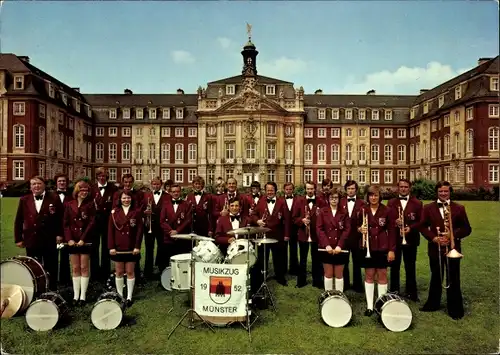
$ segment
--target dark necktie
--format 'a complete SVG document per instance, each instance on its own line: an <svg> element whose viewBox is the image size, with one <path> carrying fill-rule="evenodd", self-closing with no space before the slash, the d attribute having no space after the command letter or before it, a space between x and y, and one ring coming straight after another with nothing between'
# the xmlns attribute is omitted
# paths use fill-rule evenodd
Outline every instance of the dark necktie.
<svg viewBox="0 0 500 355"><path fill-rule="evenodd" d="M161 191L155 191L154 194L156 195L160 195L161 193Z"/></svg>
<svg viewBox="0 0 500 355"><path fill-rule="evenodd" d="M273 199L267 199L267 203L269 203L274 204L275 202L275 200Z"/></svg>
<svg viewBox="0 0 500 355"><path fill-rule="evenodd" d="M307 201L308 204L311 203L314 205L315 203L315 198L308 198Z"/></svg>
<svg viewBox="0 0 500 355"><path fill-rule="evenodd" d="M355 198L348 198L348 202L355 202Z"/></svg>
<svg viewBox="0 0 500 355"><path fill-rule="evenodd" d="M228 197L229 195L229 199L233 199L235 196L234 192L233 194L229 194Z"/></svg>
<svg viewBox="0 0 500 355"><path fill-rule="evenodd" d="M58 189L57 194L61 195L60 194L66 195L66 191L59 190Z"/></svg>
<svg viewBox="0 0 500 355"><path fill-rule="evenodd" d="M286 199L293 199L293 196L286 196Z"/></svg>
<svg viewBox="0 0 500 355"><path fill-rule="evenodd" d="M438 203L437 202L438 208L443 208L448 204L439 202Z"/></svg>
<svg viewBox="0 0 500 355"><path fill-rule="evenodd" d="M232 221L238 220L239 222L240 218L239 216L230 216L231 218L231 222L234 222Z"/></svg>
<svg viewBox="0 0 500 355"><path fill-rule="evenodd" d="M408 197L399 197L399 200L402 200L407 201L408 199Z"/></svg>
<svg viewBox="0 0 500 355"><path fill-rule="evenodd" d="M101 186L99 187L100 191L104 190L106 187L107 186Z"/></svg>
<svg viewBox="0 0 500 355"><path fill-rule="evenodd" d="M257 194L253 194L253 198L256 199L254 198L259 198L259 195Z"/></svg>
<svg viewBox="0 0 500 355"><path fill-rule="evenodd" d="M35 199L38 200L43 200L43 195L38 195L40 196L35 196Z"/></svg>
<svg viewBox="0 0 500 355"><path fill-rule="evenodd" d="M172 202L175 206L175 204L180 204L182 200L172 200Z"/></svg>
<svg viewBox="0 0 500 355"><path fill-rule="evenodd" d="M201 196L202 194L202 192L201 191L198 191L194 192L194 195L197 196Z"/></svg>

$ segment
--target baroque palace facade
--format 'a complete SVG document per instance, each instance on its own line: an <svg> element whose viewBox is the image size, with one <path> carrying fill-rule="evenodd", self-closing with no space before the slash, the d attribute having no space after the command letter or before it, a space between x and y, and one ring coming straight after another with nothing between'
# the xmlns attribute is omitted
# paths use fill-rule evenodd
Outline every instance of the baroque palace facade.
<svg viewBox="0 0 500 355"><path fill-rule="evenodd" d="M174 94L135 94L127 88L123 94L82 94L79 89L70 87L32 65L28 57L4 54L0 58L0 122L1 126L0 182L14 183L24 181L36 173L49 178L60 172L67 173L71 179L83 176L92 176L96 166L107 166L111 181L118 181L124 173L132 173L138 183L148 184L154 175L187 186L196 175L202 175L209 184L219 177L235 177L241 186L249 186L252 181L302 184L306 180L320 181L330 177L335 185L341 185L348 179L356 179L361 185L370 184L393 186L399 178L446 179L458 187L487 187L499 184L499 57L480 59L476 67L430 90L422 90L417 96L379 95L372 89L365 95L327 95L318 90L312 95L305 94L303 87L295 88L294 83L257 75L257 50L250 40L242 50L243 70L240 75L208 83L206 88L199 87L196 94L186 94L180 89Z"/></svg>

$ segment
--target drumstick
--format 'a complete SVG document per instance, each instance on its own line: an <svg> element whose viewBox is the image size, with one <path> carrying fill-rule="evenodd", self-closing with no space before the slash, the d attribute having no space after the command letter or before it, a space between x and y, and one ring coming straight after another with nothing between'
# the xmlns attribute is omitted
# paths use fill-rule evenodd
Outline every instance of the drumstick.
<svg viewBox="0 0 500 355"><path fill-rule="evenodd" d="M115 252L117 255L122 254L133 254L133 251L117 251Z"/></svg>
<svg viewBox="0 0 500 355"><path fill-rule="evenodd" d="M318 249L318 251L325 252L327 252L327 249L320 249L322 248ZM342 250L339 252L344 253L349 253L349 250ZM334 250L333 248L332 250Z"/></svg>
<svg viewBox="0 0 500 355"><path fill-rule="evenodd" d="M93 244L91 243L84 243L83 246L90 246ZM67 243L61 243L58 245L69 246L69 244ZM82 246L77 244L79 243L74 242L76 243L72 245L75 246Z"/></svg>

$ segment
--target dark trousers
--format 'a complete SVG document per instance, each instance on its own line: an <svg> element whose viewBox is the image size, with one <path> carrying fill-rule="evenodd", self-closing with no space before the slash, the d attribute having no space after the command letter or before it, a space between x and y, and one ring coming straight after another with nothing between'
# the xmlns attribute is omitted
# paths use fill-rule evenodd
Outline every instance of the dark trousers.
<svg viewBox="0 0 500 355"><path fill-rule="evenodd" d="M264 280L263 269L264 271L264 264L265 262L267 273L266 277L269 273L269 255L272 251L273 266L274 270L275 278L279 280L284 280L286 271L284 261L284 256L287 251L286 248L286 242L282 241L277 242L279 243L270 244L266 244L265 247L266 250L264 255L264 244L257 247L258 258L254 268L256 268L255 272L255 277L252 277L251 282L252 289L258 289Z"/></svg>
<svg viewBox="0 0 500 355"><path fill-rule="evenodd" d="M351 287L350 278L349 263L351 259L352 261L353 279L352 288L358 291L363 291L363 284L361 272L361 269L357 255L357 249L351 249L347 256L347 260L343 270L344 285L345 285L344 289L347 289Z"/></svg>
<svg viewBox="0 0 500 355"><path fill-rule="evenodd" d="M297 234L296 232L292 232L288 243L289 245L289 263L288 267L291 274L297 274L299 269L298 248Z"/></svg>
<svg viewBox="0 0 500 355"><path fill-rule="evenodd" d="M153 266L157 265L158 267L161 256L161 246L163 243L163 235L160 231L155 228L152 233L145 232L145 257L144 272L145 276L150 276L153 272ZM154 254L155 240L157 247L156 258L155 262Z"/></svg>
<svg viewBox="0 0 500 355"><path fill-rule="evenodd" d="M49 289L53 291L57 291L58 269L58 252L55 243L51 244L33 248L26 248L26 254L30 257L35 258L43 265L44 269L49 275Z"/></svg>
<svg viewBox="0 0 500 355"><path fill-rule="evenodd" d="M450 286L447 289L447 308L448 314L452 317L463 317L464 313L463 301L460 284L460 259L454 259L448 258L448 264L449 268L448 272L445 271L443 277L446 281L443 283ZM438 309L441 301L442 289L441 270L438 257L437 255L429 255L429 260L431 275L429 294L426 306L430 308ZM446 265L446 255L441 258L442 266ZM449 279L447 276L448 273Z"/></svg>
<svg viewBox="0 0 500 355"><path fill-rule="evenodd" d="M71 276L69 258L69 251L67 247L65 247L59 250L59 283L62 285L70 285L71 283Z"/></svg>
<svg viewBox="0 0 500 355"><path fill-rule="evenodd" d="M307 263L309 251L309 248L311 252L312 272L312 276L313 284L317 285L323 283L323 270L322 263L320 259L320 255L318 249L318 244L315 242L303 242L299 241L298 243L299 247L300 259L299 269L297 281L298 284L305 284L307 280Z"/></svg>
<svg viewBox="0 0 500 355"><path fill-rule="evenodd" d="M111 264L108 246L108 216L98 216L96 220L96 233L92 242L92 250L90 263L91 273L91 279L98 280L104 281L108 279L111 271Z"/></svg>
<svg viewBox="0 0 500 355"><path fill-rule="evenodd" d="M402 259L404 259L404 263L406 282L405 290L408 295L413 296L417 296L416 271L417 246L411 245L401 246L403 245L398 245L395 254L395 260L390 265L390 292L400 292L400 268Z"/></svg>

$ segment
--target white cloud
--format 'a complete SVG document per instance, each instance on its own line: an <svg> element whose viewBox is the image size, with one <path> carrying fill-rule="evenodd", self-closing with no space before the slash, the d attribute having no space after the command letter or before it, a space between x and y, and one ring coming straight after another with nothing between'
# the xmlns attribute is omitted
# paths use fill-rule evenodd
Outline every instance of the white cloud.
<svg viewBox="0 0 500 355"><path fill-rule="evenodd" d="M342 90L343 93L363 94L372 89L376 90L377 94L407 94L411 95L418 94L420 89L431 89L467 71L472 68L463 68L455 70L449 65L445 65L438 62L429 62L425 68L421 67L410 67L402 66L393 72L386 70L369 74L363 80L356 82L352 77L350 81Z"/></svg>
<svg viewBox="0 0 500 355"><path fill-rule="evenodd" d="M171 52L172 59L173 59L175 63L182 64L188 64L196 62L194 57L190 52L182 50L175 50Z"/></svg>
<svg viewBox="0 0 500 355"><path fill-rule="evenodd" d="M225 37L219 37L218 36L217 41L222 48L225 49L229 48L231 46L232 42L229 38Z"/></svg>
<svg viewBox="0 0 500 355"><path fill-rule="evenodd" d="M301 59L297 58L280 57L280 58L270 61L257 61L257 68L258 72L262 75L271 77L280 78L283 80L291 80L290 76L294 75L303 71L307 68L307 62Z"/></svg>

